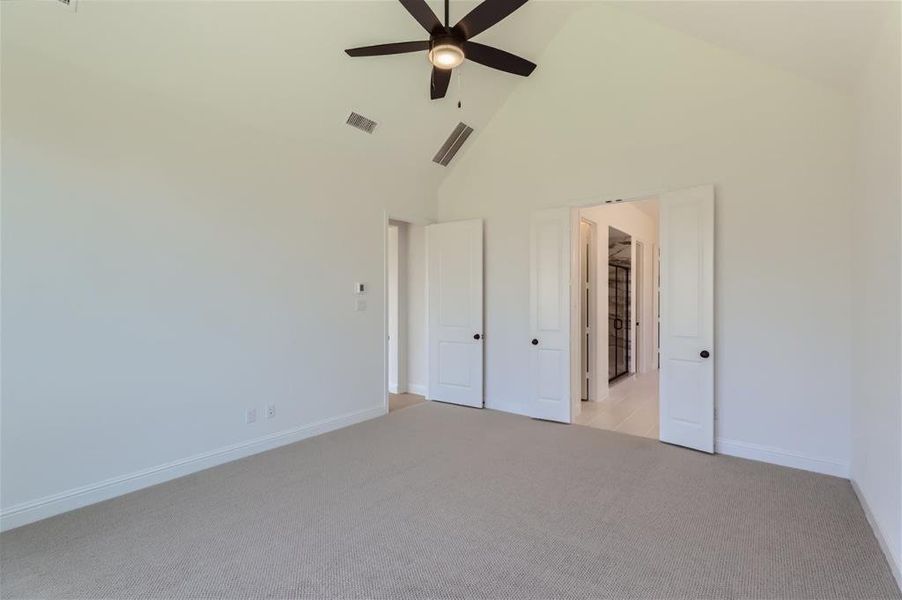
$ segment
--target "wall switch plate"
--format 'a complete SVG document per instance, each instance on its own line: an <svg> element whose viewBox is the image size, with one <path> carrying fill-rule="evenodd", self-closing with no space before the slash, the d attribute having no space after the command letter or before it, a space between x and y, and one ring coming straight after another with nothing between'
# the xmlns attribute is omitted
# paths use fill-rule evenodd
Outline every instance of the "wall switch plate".
<svg viewBox="0 0 902 600"><path fill-rule="evenodd" d="M366 294L367 290L367 287L365 282L358 282L356 283L355 284L355 294L361 295L362 294Z"/></svg>
<svg viewBox="0 0 902 600"><path fill-rule="evenodd" d="M255 408L251 408L246 410L246 424L250 424L255 422L257 417Z"/></svg>
<svg viewBox="0 0 902 600"><path fill-rule="evenodd" d="M274 418L275 414L275 405L268 405L266 409L266 415L267 419L271 419Z"/></svg>
<svg viewBox="0 0 902 600"><path fill-rule="evenodd" d="M357 312L361 312L366 311L367 307L366 300L361 298L357 298L355 302L355 311Z"/></svg>

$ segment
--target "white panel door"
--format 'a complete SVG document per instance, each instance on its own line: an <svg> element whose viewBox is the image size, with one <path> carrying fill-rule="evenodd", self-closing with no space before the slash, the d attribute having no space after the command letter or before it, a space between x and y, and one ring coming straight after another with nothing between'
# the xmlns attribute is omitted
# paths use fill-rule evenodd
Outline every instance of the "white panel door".
<svg viewBox="0 0 902 600"><path fill-rule="evenodd" d="M532 215L530 238L530 328L528 337L524 336L523 343L529 345L530 408L528 413L533 417L567 423L571 422L571 377L570 360L571 300L570 293L571 261L576 252L571 250L571 212L569 208L538 211Z"/></svg>
<svg viewBox="0 0 902 600"><path fill-rule="evenodd" d="M469 220L431 225L426 227L427 247L427 294L429 365L428 399L476 407L483 407L483 220Z"/></svg>
<svg viewBox="0 0 902 600"><path fill-rule="evenodd" d="M662 194L660 198L660 242L661 246L660 287L661 332L660 337L660 437L662 441L714 453L714 335L713 326L714 194L713 185L693 188Z"/></svg>

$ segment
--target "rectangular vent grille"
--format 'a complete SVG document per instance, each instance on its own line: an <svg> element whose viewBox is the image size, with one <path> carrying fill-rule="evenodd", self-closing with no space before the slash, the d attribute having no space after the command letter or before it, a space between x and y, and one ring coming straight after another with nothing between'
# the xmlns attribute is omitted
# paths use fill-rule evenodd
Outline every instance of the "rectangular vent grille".
<svg viewBox="0 0 902 600"><path fill-rule="evenodd" d="M449 137L442 146L432 161L443 166L447 166L457 153L473 131L473 128L462 122L460 122Z"/></svg>
<svg viewBox="0 0 902 600"><path fill-rule="evenodd" d="M366 132L372 134L377 124L376 122L365 117L355 112L352 112L347 119L346 123L351 126Z"/></svg>

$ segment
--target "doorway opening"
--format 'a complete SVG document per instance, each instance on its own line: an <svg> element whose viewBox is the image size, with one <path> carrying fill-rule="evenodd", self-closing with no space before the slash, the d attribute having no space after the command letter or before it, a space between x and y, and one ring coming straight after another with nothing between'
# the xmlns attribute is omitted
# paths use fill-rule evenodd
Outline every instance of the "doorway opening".
<svg viewBox="0 0 902 600"><path fill-rule="evenodd" d="M388 411L392 412L418 404L425 401L428 378L426 308L426 267L425 226L391 219L387 225L386 302L387 345L388 350L387 385Z"/></svg>
<svg viewBox="0 0 902 600"><path fill-rule="evenodd" d="M579 298L579 313L582 326L579 346L583 377L582 401L578 405L572 419L574 423L657 439L659 435L658 367L659 275L658 198L652 197L625 203L608 203L580 208L580 280L583 285Z"/></svg>
<svg viewBox="0 0 902 600"><path fill-rule="evenodd" d="M714 334L714 185L706 184L633 199L537 210L531 214L529 244L529 335L524 336L529 358L528 416L567 423L581 423L656 438L661 441L713 454L715 437ZM629 306L629 373L611 384L608 380L608 351L590 352L608 342L608 293L580 294L580 261L595 255L594 271L598 282L604 281L608 272L608 226L632 237ZM580 251L580 218L594 225L595 253ZM630 223L615 221L628 216L647 225L652 233L632 231ZM580 330L582 302L589 302L587 329ZM579 354L588 348L587 372L581 374ZM582 402L580 379L586 377L588 398ZM617 401L626 398L643 400L640 406ZM607 293L602 284L593 287ZM658 386L647 383L658 378Z"/></svg>

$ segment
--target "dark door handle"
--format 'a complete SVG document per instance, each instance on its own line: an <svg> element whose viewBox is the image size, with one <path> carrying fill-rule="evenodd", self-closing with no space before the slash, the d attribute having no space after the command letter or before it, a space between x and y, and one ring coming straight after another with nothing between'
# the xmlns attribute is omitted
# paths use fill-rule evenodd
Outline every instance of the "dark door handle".
<svg viewBox="0 0 902 600"><path fill-rule="evenodd" d="M536 340L535 338L531 340L531 344L534 345L538 345L539 342L537 338Z"/></svg>
<svg viewBox="0 0 902 600"><path fill-rule="evenodd" d="M705 350L702 350L700 353L701 358L705 358L705 359L709 358L710 354L709 351Z"/></svg>
<svg viewBox="0 0 902 600"><path fill-rule="evenodd" d="M479 333L475 333L473 337L474 340L479 340L481 339L481 335Z"/></svg>

